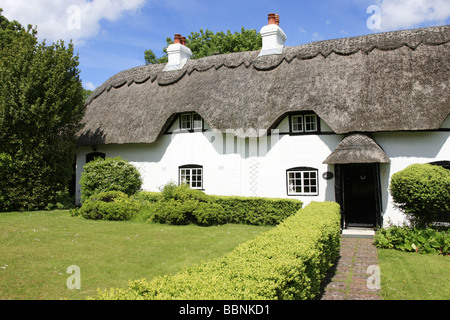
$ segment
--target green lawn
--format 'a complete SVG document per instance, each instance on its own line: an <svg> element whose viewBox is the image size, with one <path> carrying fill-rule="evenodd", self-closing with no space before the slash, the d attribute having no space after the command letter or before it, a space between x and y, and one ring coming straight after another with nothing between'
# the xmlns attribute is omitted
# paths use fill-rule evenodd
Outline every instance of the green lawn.
<svg viewBox="0 0 450 320"><path fill-rule="evenodd" d="M87 220L81 217L71 217L68 211L45 212L0 213L0 299L43 299L47 300L64 299L83 299L96 293L97 288L126 287L128 280L145 278L150 279L156 275L175 273L184 266L198 263L203 260L219 257L230 251L240 243L244 242L271 228L266 227L231 224L211 227L185 226L173 226L141 222L115 222ZM71 275L65 272L70 265L79 266L81 273L81 290L71 290L67 288L67 280Z"/></svg>
<svg viewBox="0 0 450 320"><path fill-rule="evenodd" d="M383 299L388 300L450 300L450 256L434 255L406 252L390 249L378 249L378 255L381 273L381 287Z"/></svg>

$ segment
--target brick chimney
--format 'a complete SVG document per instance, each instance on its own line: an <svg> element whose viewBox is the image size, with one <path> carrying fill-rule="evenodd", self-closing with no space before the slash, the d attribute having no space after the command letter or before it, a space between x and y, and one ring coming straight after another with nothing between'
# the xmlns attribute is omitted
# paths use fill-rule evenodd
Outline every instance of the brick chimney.
<svg viewBox="0 0 450 320"><path fill-rule="evenodd" d="M270 13L268 16L268 24L262 28L260 32L262 36L263 45L259 56L277 54L282 54L285 42L287 38L285 33L279 26L280 19L278 14Z"/></svg>
<svg viewBox="0 0 450 320"><path fill-rule="evenodd" d="M168 46L167 50L168 56L168 62L165 67L163 71L170 71L179 70L183 68L192 55L191 50L185 46L185 37L183 37L179 34L175 34L174 43Z"/></svg>

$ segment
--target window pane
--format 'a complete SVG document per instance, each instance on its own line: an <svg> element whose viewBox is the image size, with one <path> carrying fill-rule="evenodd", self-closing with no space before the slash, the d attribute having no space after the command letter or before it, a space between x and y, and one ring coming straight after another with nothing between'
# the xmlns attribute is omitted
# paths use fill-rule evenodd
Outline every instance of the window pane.
<svg viewBox="0 0 450 320"><path fill-rule="evenodd" d="M293 195L302 195L317 194L318 190L318 186L317 171L291 171L287 172L288 194Z"/></svg>
<svg viewBox="0 0 450 320"><path fill-rule="evenodd" d="M191 114L182 114L181 117L181 129L191 129Z"/></svg>
<svg viewBox="0 0 450 320"><path fill-rule="evenodd" d="M310 132L317 131L317 119L316 115L305 115L305 130L306 132Z"/></svg>
<svg viewBox="0 0 450 320"><path fill-rule="evenodd" d="M191 188L202 189L202 169L200 168L181 168L179 169L180 175L180 184L184 183L188 184Z"/></svg>
<svg viewBox="0 0 450 320"><path fill-rule="evenodd" d="M292 131L295 132L303 132L303 116L292 116Z"/></svg>
<svg viewBox="0 0 450 320"><path fill-rule="evenodd" d="M201 116L195 113L192 115L193 121L193 129L203 129L202 120Z"/></svg>

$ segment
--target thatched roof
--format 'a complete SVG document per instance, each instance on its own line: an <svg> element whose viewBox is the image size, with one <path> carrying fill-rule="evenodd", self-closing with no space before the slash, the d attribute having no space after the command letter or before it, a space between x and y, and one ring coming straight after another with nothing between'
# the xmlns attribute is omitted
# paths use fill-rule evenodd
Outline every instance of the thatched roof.
<svg viewBox="0 0 450 320"><path fill-rule="evenodd" d="M328 164L338 164L361 163L389 163L390 159L379 145L374 140L369 134L354 133L347 135L344 138L330 155L323 163Z"/></svg>
<svg viewBox="0 0 450 320"><path fill-rule="evenodd" d="M408 130L432 130L440 127L450 112L450 25L412 30L373 34L365 36L309 43L295 47L286 47L283 54L258 57L259 51L217 55L197 60L190 60L181 71L163 72L164 65L154 65L142 66L121 72L109 79L94 92L87 102L84 130L80 134L79 145L139 143L152 143L160 136L178 113L192 111L198 112L213 129L250 133L274 128L288 112L309 110L316 112L336 133L393 131Z"/></svg>

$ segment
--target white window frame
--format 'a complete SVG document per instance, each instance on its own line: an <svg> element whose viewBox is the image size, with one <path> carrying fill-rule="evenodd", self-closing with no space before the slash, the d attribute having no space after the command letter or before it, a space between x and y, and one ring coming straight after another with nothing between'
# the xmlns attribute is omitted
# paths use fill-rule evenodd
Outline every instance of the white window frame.
<svg viewBox="0 0 450 320"><path fill-rule="evenodd" d="M303 132L303 115L293 115L292 117L291 115L292 128L292 132L296 133L301 132Z"/></svg>
<svg viewBox="0 0 450 320"><path fill-rule="evenodd" d="M304 128L305 132L316 132L318 131L317 122L317 116L314 114L305 114L304 117ZM308 125L313 125L313 129L308 129ZM307 120L308 118L311 119L313 119L313 122Z"/></svg>
<svg viewBox="0 0 450 320"><path fill-rule="evenodd" d="M198 130L203 130L204 125L203 124L203 119L198 113L194 112L189 112L191 113L184 113L180 115L180 129L183 130L187 131Z"/></svg>
<svg viewBox="0 0 450 320"><path fill-rule="evenodd" d="M189 113L184 113L186 114L181 114L180 119L180 128L183 130L191 130L192 128L192 115Z"/></svg>
<svg viewBox="0 0 450 320"><path fill-rule="evenodd" d="M317 132L319 131L318 124L318 118L316 114L312 113L310 114L301 114L291 115L291 132L294 133L310 133Z"/></svg>
<svg viewBox="0 0 450 320"><path fill-rule="evenodd" d="M319 193L319 181L318 170L313 168L303 168L299 167L286 170L287 195L292 196L317 196Z"/></svg>
<svg viewBox="0 0 450 320"><path fill-rule="evenodd" d="M191 126L193 130L202 130L203 128L203 121L202 117L198 114L196 113L192 113L192 124Z"/></svg>
<svg viewBox="0 0 450 320"><path fill-rule="evenodd" d="M185 166L180 166L179 169L179 183L181 184L185 183L189 185L191 189L196 189L203 190L203 168L202 166L194 165L187 165Z"/></svg>

